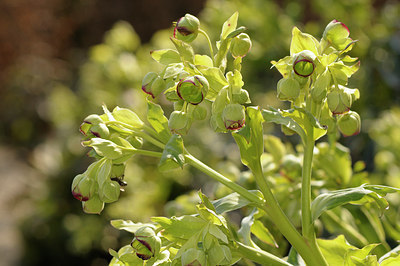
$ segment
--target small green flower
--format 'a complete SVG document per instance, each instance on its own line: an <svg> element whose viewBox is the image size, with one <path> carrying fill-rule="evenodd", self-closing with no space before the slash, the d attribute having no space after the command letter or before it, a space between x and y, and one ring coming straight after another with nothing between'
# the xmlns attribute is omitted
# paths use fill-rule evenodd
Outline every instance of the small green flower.
<svg viewBox="0 0 400 266"><path fill-rule="evenodd" d="M277 88L277 95L280 100L288 100L292 101L296 99L299 96L300 92L300 84L293 78L290 77L286 78L282 78L282 79L278 81Z"/></svg>
<svg viewBox="0 0 400 266"><path fill-rule="evenodd" d="M314 72L315 66L314 62L316 58L316 55L312 52L308 50L304 50L302 51L296 55L293 65L293 69L296 74L303 77L307 77L309 76Z"/></svg>
<svg viewBox="0 0 400 266"><path fill-rule="evenodd" d="M347 26L343 23L336 20L332 20L327 26L323 34L323 39L327 41L330 44L336 49L338 50L342 50L352 41L349 37L350 32Z"/></svg>
<svg viewBox="0 0 400 266"><path fill-rule="evenodd" d="M353 97L350 91L344 87L340 85L339 86L334 88L331 92L328 93L327 98L328 106L332 113L335 114L342 114L348 112L351 106L353 101Z"/></svg>
<svg viewBox="0 0 400 266"><path fill-rule="evenodd" d="M234 58L243 57L247 55L247 54L250 50L252 46L252 43L249 36L246 33L242 33L232 39L230 47L230 51L232 55Z"/></svg>
<svg viewBox="0 0 400 266"><path fill-rule="evenodd" d="M170 116L168 123L168 126L171 131L172 132L181 135L185 135L189 129L190 123L190 118L186 112L180 111L173 111Z"/></svg>
<svg viewBox="0 0 400 266"><path fill-rule="evenodd" d="M209 87L209 85L207 79L202 76L198 75L188 77L180 81L177 86L177 93L179 97L183 100L187 102L195 105L201 103L204 99L208 91Z"/></svg>
<svg viewBox="0 0 400 266"><path fill-rule="evenodd" d="M161 239L157 236L156 235L153 229L149 227L141 227L135 232L135 236L131 243L132 248L133 248L136 253L137 256L143 260L148 260L152 257L156 256L160 252L161 244Z"/></svg>
<svg viewBox="0 0 400 266"><path fill-rule="evenodd" d="M78 174L74 179L72 185L72 193L75 198L81 201L88 201L91 197L94 191L94 184L95 184L94 180L88 177L87 175L83 174Z"/></svg>
<svg viewBox="0 0 400 266"><path fill-rule="evenodd" d="M162 78L161 76L154 72L150 72L143 78L142 85L142 90L147 94L151 95L152 99L158 96L165 88L165 82Z"/></svg>
<svg viewBox="0 0 400 266"><path fill-rule="evenodd" d="M345 137L350 136L356 135L360 132L361 126L361 119L357 112L351 111L349 111L341 116L338 120L338 128L339 130Z"/></svg>
<svg viewBox="0 0 400 266"><path fill-rule="evenodd" d="M197 17L194 16L189 14L187 14L183 17L182 17L178 20L174 29L174 35L173 33L174 38L184 41L189 43L196 39L199 31L200 26L200 22Z"/></svg>
<svg viewBox="0 0 400 266"><path fill-rule="evenodd" d="M245 123L245 110L243 106L239 104L228 104L224 109L222 113L222 118L226 129L231 130L237 130L243 127Z"/></svg>
<svg viewBox="0 0 400 266"><path fill-rule="evenodd" d="M82 204L84 212L91 214L100 214L104 207L104 202L100 200L100 199L97 194L95 194L87 201L82 202Z"/></svg>
<svg viewBox="0 0 400 266"><path fill-rule="evenodd" d="M93 114L85 118L79 129L82 134L89 137L97 137L106 138L108 137L110 133L108 128L103 121L100 116Z"/></svg>

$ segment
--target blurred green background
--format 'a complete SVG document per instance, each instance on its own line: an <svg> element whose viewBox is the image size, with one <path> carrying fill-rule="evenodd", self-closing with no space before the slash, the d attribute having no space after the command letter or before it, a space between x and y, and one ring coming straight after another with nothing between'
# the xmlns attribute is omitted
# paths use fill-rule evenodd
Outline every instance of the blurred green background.
<svg viewBox="0 0 400 266"><path fill-rule="evenodd" d="M340 140L344 145L350 147L353 162L363 160L370 175L370 182L400 187L400 21L400 3L395 0L328 0L276 1L256 0L241 1L231 0L186 1L138 0L133 1L79 0L2 0L0 4L0 161L0 235L0 265L107 265L110 258L107 252L108 248L118 249L126 236L109 226L109 219L118 218L147 221L150 216L179 214L179 204L170 201L187 192L201 188L211 190L216 185L190 169L161 175L155 167L157 160L142 157L129 164L126 174L127 190L117 203L107 205L101 216L84 214L78 201L71 196L70 185L74 176L84 171L90 161L80 144L79 125L88 114L101 112L101 104L105 103L111 108L117 105L134 109L140 114L145 108L145 96L140 89L142 78L148 71L161 68L149 55L150 50L172 47L168 39L172 32L172 22L187 13L196 14L213 41L217 39L222 24L235 10L240 12L238 25L245 25L253 42L252 52L244 58L243 77L253 103L265 107L269 105L279 107L275 92L279 74L277 70L270 70L270 62L288 55L292 26L316 36L321 36L326 24L335 19L344 22L350 29L351 37L358 40L350 55L360 57L361 68L351 80L350 86L360 89L361 97L354 107L364 120L361 135ZM227 172L230 163L240 164L234 144L228 135L215 135L206 123L199 123L186 139L190 151L210 164ZM207 54L207 45L201 37L193 46ZM181 202L191 201L190 197ZM235 167L230 174L235 174Z"/></svg>

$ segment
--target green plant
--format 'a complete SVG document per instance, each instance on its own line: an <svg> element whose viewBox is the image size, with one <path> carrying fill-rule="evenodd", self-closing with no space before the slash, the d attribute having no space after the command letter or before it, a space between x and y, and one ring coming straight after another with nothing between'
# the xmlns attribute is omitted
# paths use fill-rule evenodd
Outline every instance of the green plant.
<svg viewBox="0 0 400 266"><path fill-rule="evenodd" d="M149 223L137 223L127 220L114 220L110 223L116 228L133 233L133 241L118 251L109 250L113 258L110 265L231 265L242 259L266 265L339 265L379 265L386 265L400 260L397 249L391 251L385 243L371 243L367 240L359 239L358 248L347 243L343 235L331 240L317 239L315 227L322 215L329 215L330 223L337 222L347 235L356 239L360 233L340 221L336 212L345 204L363 204L371 216L376 217L370 209L376 205L381 212L389 206L383 195L399 191L388 186L361 184L362 174L352 175L330 167L329 157L340 167L346 166L349 160L344 149L337 142L337 131L347 136L354 135L360 131L361 121L358 114L350 110L352 103L360 97L358 90L346 87L349 79L359 68L358 60L347 55L356 42L349 38L349 30L344 24L335 20L328 24L320 41L294 27L289 55L271 64L283 75L277 86L278 99L290 102L290 109L284 110L251 106L249 94L244 88L241 72L243 59L253 45L244 27L237 27L238 15L237 11L224 24L214 54L214 46L198 19L189 14L177 21L171 41L176 48L152 51L151 56L165 67L160 73L150 72L143 78L142 91L148 95L146 123L130 109L116 107L111 111L104 105L104 114L87 116L79 129L85 135L84 146L91 148L89 154L96 159L84 173L76 176L72 185L72 194L81 202L86 213L101 213L105 204L117 201L125 185L124 172L126 161L135 156L147 156L160 158L158 166L159 171L167 171L191 165L234 192L212 201L200 191L194 214L167 217L153 217ZM238 146L242 163L247 167L254 183L254 189L248 189L240 182L236 182L200 161L185 148L183 137L200 121L208 118L214 132L231 133ZM284 134L301 136L302 156L287 156L284 146L280 140L263 134L263 123L273 123L280 125ZM283 184L299 195L284 204L279 193L280 188L271 177L276 170L272 164L282 164L282 176L293 181ZM263 242L277 247L276 232L269 231L270 223L291 244L287 259L283 251L262 248L252 239L251 234ZM312 183L313 172L327 179L322 188L329 188L331 174L346 187L336 190L324 191ZM208 41L209 55L196 54L191 43L202 36ZM300 233L293 217L285 213L286 206L295 204L301 207ZM247 210L238 230L227 214L238 209ZM163 97L173 103L174 110L167 119L161 106L153 101ZM328 135L329 143L314 145L323 135ZM377 244L383 244L383 249L375 252ZM314 152L317 148L319 152L314 161ZM313 170L313 162L320 167ZM263 153L265 144L269 153Z"/></svg>

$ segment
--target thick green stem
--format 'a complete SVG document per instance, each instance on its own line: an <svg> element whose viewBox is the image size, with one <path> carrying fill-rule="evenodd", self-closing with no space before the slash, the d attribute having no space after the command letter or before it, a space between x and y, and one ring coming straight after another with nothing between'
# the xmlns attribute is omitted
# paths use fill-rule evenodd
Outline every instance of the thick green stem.
<svg viewBox="0 0 400 266"><path fill-rule="evenodd" d="M262 206L266 203L256 195L248 191L248 190L219 173L202 162L197 159L193 156L189 154L188 153L185 157L187 163L198 169L217 181L231 189L250 201L254 203L259 206L259 207Z"/></svg>
<svg viewBox="0 0 400 266"><path fill-rule="evenodd" d="M239 242L237 242L238 247L237 245L236 251L244 258L249 259L253 261L262 265L279 266L285 266L292 265L285 261L269 253L262 250L256 249L243 244Z"/></svg>
<svg viewBox="0 0 400 266"><path fill-rule="evenodd" d="M302 216L302 232L304 237L310 241L311 240L315 239L315 234L312 220L311 209L311 179L312 165L314 144L315 144L312 133L313 131L312 129L307 132L307 139L305 140L304 147L303 165L302 174L301 204Z"/></svg>
<svg viewBox="0 0 400 266"><path fill-rule="evenodd" d="M255 177L256 181L262 192L267 203L261 208L266 212L282 234L288 240L307 263L307 265L313 265L318 266L327 265L326 262L322 256L317 250L316 245L310 245L300 234L292 224L286 215L281 208L279 204L270 189L266 179L264 177L260 161L259 163L254 164L251 170L252 170Z"/></svg>
<svg viewBox="0 0 400 266"><path fill-rule="evenodd" d="M200 29L199 28L199 33L201 33L207 40L210 52L210 55L213 62L214 67L215 65L214 58L214 54L213 50L212 43L207 33L204 31Z"/></svg>

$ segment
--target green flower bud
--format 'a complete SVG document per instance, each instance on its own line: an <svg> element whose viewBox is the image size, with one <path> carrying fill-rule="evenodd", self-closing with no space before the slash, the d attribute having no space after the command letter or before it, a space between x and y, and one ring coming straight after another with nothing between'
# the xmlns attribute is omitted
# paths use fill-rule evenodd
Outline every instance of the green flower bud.
<svg viewBox="0 0 400 266"><path fill-rule="evenodd" d="M170 116L168 123L169 129L174 133L182 135L186 134L188 130L191 123L190 124L190 119L187 113L186 112L178 111L173 111Z"/></svg>
<svg viewBox="0 0 400 266"><path fill-rule="evenodd" d="M108 181L105 181L102 187L102 188L99 189L99 196L100 200L106 203L109 203L117 201L120 195L120 186L118 182L116 181L106 180Z"/></svg>
<svg viewBox="0 0 400 266"><path fill-rule="evenodd" d="M97 194L95 194L87 201L82 202L82 204L84 212L91 214L100 214L104 207L104 202L101 201Z"/></svg>
<svg viewBox="0 0 400 266"><path fill-rule="evenodd" d="M184 15L186 16L180 18L176 24L175 28L174 29L174 35L173 33L174 38L184 41L189 43L196 39L199 32L200 24L200 22L197 17L194 16L189 14Z"/></svg>
<svg viewBox="0 0 400 266"><path fill-rule="evenodd" d="M94 192L94 188L95 183L93 179L83 174L79 174L74 178L71 189L72 189L72 193L75 198L81 201L88 201L91 197L91 196Z"/></svg>
<svg viewBox="0 0 400 266"><path fill-rule="evenodd" d="M336 20L332 20L327 26L323 34L323 39L333 46L334 48L338 50L342 50L351 42L351 38L348 38L350 33L348 27L343 23Z"/></svg>
<svg viewBox="0 0 400 266"><path fill-rule="evenodd" d="M350 90L346 90L343 86L339 85L338 88L334 88L330 93L329 91L327 98L328 106L332 113L335 114L342 114L346 112L350 109L351 106L353 101L353 97Z"/></svg>
<svg viewBox="0 0 400 266"><path fill-rule="evenodd" d="M308 50L303 50L296 55L293 65L293 69L296 74L303 77L307 77L311 75L314 71L315 66L314 63L316 56L314 53Z"/></svg>
<svg viewBox="0 0 400 266"><path fill-rule="evenodd" d="M90 131L93 126L98 126L96 125L104 124L104 122L99 115L92 114L85 118L79 129L82 134L86 136L90 134ZM95 129L101 131L106 129L102 128L104 129ZM96 130L95 132L97 132Z"/></svg>
<svg viewBox="0 0 400 266"><path fill-rule="evenodd" d="M330 72L327 70L319 76L316 80L313 87L310 92L312 97L315 102L321 103L325 98L327 94L327 91L330 86L331 78Z"/></svg>
<svg viewBox="0 0 400 266"><path fill-rule="evenodd" d="M232 55L234 58L243 57L249 52L252 46L252 43L249 36L245 33L242 33L232 39L230 47L230 51Z"/></svg>
<svg viewBox="0 0 400 266"><path fill-rule="evenodd" d="M207 79L202 76L198 75L195 75L182 80L178 83L177 88L177 93L179 97L183 100L187 102L195 105L201 103L204 99L208 91L209 87L209 85Z"/></svg>
<svg viewBox="0 0 400 266"><path fill-rule="evenodd" d="M187 265L194 266L199 266L206 265L206 257L204 251L197 249L194 248L190 248L183 253L181 257L181 261L182 265L189 266Z"/></svg>
<svg viewBox="0 0 400 266"><path fill-rule="evenodd" d="M161 244L161 239L157 236L156 235L153 229L149 227L141 227L135 232L135 236L131 244L132 247L136 253L137 256L143 260L147 260L155 256L160 252Z"/></svg>
<svg viewBox="0 0 400 266"><path fill-rule="evenodd" d="M222 118L226 129L231 130L237 130L243 127L245 123L245 110L243 106L239 104L228 104L224 109L222 113Z"/></svg>
<svg viewBox="0 0 400 266"><path fill-rule="evenodd" d="M294 79L290 77L286 78L282 78L282 79L278 81L277 88L277 95L280 100L290 100L290 101L294 100L299 96L300 92L300 84Z"/></svg>
<svg viewBox="0 0 400 266"><path fill-rule="evenodd" d="M337 121L339 130L345 137L350 136L356 135L360 132L361 126L361 119L357 112L351 111L349 111L341 116Z"/></svg>
<svg viewBox="0 0 400 266"><path fill-rule="evenodd" d="M90 133L94 135L95 137L102 138L108 138L110 134L108 127L103 123L96 125L92 125L92 127L90 129Z"/></svg>
<svg viewBox="0 0 400 266"><path fill-rule="evenodd" d="M165 82L161 76L154 72L150 72L144 76L142 83L142 90L147 94L151 95L152 99L158 96L165 88Z"/></svg>

